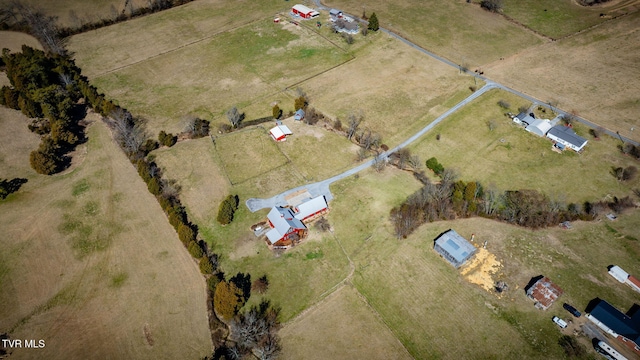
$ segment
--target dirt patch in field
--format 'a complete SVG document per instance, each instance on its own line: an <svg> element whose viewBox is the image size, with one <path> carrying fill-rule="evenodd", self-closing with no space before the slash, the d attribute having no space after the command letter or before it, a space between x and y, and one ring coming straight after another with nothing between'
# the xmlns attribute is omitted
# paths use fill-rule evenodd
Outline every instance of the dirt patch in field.
<svg viewBox="0 0 640 360"><path fill-rule="evenodd" d="M479 248L477 252L471 260L467 262L461 270L462 276L469 282L480 286L487 291L492 292L494 288L498 274L502 266L501 262L497 260L496 256L483 248Z"/></svg>

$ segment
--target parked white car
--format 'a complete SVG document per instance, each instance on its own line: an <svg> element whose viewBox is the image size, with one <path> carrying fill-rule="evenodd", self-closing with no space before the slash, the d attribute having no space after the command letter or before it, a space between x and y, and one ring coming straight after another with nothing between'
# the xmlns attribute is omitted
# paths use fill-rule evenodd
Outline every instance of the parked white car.
<svg viewBox="0 0 640 360"><path fill-rule="evenodd" d="M567 323L562 319L556 316L555 315L552 319L559 327L563 329L567 327Z"/></svg>

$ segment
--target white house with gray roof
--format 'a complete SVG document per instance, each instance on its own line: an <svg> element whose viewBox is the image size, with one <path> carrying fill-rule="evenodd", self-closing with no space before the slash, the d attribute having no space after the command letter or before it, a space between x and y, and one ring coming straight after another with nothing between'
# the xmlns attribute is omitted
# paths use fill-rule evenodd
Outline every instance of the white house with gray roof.
<svg viewBox="0 0 640 360"><path fill-rule="evenodd" d="M585 138L583 138L576 134L572 128L561 125L557 125L548 130L547 137L555 142L571 149L577 152L581 151L588 142Z"/></svg>

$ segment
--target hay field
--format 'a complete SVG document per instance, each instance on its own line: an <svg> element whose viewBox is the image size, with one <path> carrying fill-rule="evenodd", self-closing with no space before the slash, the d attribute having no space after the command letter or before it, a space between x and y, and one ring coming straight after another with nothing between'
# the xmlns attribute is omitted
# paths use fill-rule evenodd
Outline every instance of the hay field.
<svg viewBox="0 0 640 360"><path fill-rule="evenodd" d="M2 109L2 135L11 134L17 141L3 141L1 152L3 175L28 177L29 181L16 193L0 203L0 226L3 230L0 275L0 304L0 331L9 333L13 339L43 339L47 346L42 349L14 349L13 354L16 358L58 359L108 357L115 358L200 358L211 351L206 305L205 285L196 265L182 246L159 206L124 155L112 141L106 126L95 118L88 130L89 142L79 148L81 162L65 173L48 177L37 175L29 168L27 147L37 145L26 127L26 119L17 112Z"/></svg>
<svg viewBox="0 0 640 360"><path fill-rule="evenodd" d="M542 40L531 32L510 22L500 15L490 13L482 9L477 5L460 1L446 2L434 0L407 0L393 1L375 0L364 3L352 0L331 0L327 5L358 16L362 15L364 4L368 16L375 11L381 27L390 29L424 48L440 55L458 64L467 65L470 69L515 53L530 46L541 44Z"/></svg>
<svg viewBox="0 0 640 360"><path fill-rule="evenodd" d="M640 11L630 15L608 22L598 27L565 39L526 50L513 57L486 66L485 72L490 78L543 100L557 100L560 108L568 111L575 110L578 114L595 123L638 141L640 140L640 131L631 131L631 127L638 128L640 124L637 115L640 111L640 102L637 96L640 91L640 63L637 59L640 55L640 38L639 33Z"/></svg>
<svg viewBox="0 0 640 360"><path fill-rule="evenodd" d="M430 157L436 157L440 163L455 170L466 181L476 180L487 186L492 185L502 190L532 189L540 191L561 202L579 202L599 200L609 196L627 196L640 185L639 179L626 183L617 181L610 173L612 167L625 167L637 164L634 160L621 154L617 147L620 141L604 135L600 141L594 140L588 133L587 129L578 125L574 127L577 133L589 141L582 154L566 151L561 154L551 151L551 141L529 133L502 114L506 111L497 105L498 100L505 100L511 104L511 112L517 112L517 107L531 105L519 98L499 90L492 90L450 117L419 141L409 146L412 152L419 155L423 162ZM495 129L490 131L487 121L494 121ZM439 141L434 138L438 133L441 137Z"/></svg>
<svg viewBox="0 0 640 360"><path fill-rule="evenodd" d="M383 142L391 147L401 142L434 119L449 107L470 94L468 87L474 85L473 77L459 74L458 70L443 64L396 40L383 33L379 33L367 36L368 45L356 54L356 59L301 84L311 98L311 104L329 116L342 119L343 126L347 126L347 117L351 114L361 114L365 117L360 129L369 128L382 136Z"/></svg>
<svg viewBox="0 0 640 360"><path fill-rule="evenodd" d="M283 359L393 359L408 359L412 358L384 324L368 306L352 287L344 286L304 314L285 326L279 333L283 340Z"/></svg>
<svg viewBox="0 0 640 360"><path fill-rule="evenodd" d="M0 49L8 49L12 52L17 52L21 51L22 45L26 45L35 49L42 49L42 47L36 38L24 33L11 31L0 31Z"/></svg>

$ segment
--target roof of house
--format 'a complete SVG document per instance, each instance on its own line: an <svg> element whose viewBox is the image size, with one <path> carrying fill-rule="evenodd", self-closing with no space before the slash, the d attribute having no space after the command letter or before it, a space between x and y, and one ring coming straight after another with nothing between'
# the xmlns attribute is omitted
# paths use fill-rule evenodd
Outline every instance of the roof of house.
<svg viewBox="0 0 640 360"><path fill-rule="evenodd" d="M574 129L561 125L556 125L549 130L548 135L552 135L569 143L577 147L582 147L587 141L586 139L581 137L575 133Z"/></svg>
<svg viewBox="0 0 640 360"><path fill-rule="evenodd" d="M589 312L590 316L595 318L602 323L615 332L633 341L638 345L640 345L640 312L637 312L631 317L621 312L604 300L600 300Z"/></svg>
<svg viewBox="0 0 640 360"><path fill-rule="evenodd" d="M545 276L535 282L532 286L527 289L527 295L534 299L542 308L546 309L551 306L558 297L563 294L563 290L557 285L551 282L551 280Z"/></svg>
<svg viewBox="0 0 640 360"><path fill-rule="evenodd" d="M330 9L329 13L331 14L329 15L338 15L342 13L340 10L336 9Z"/></svg>
<svg viewBox="0 0 640 360"><path fill-rule="evenodd" d="M306 229L305 225L298 219L294 215L290 208L273 207L267 216L273 227L266 235L269 240L272 244L283 238L285 234L289 232L291 228L298 229Z"/></svg>
<svg viewBox="0 0 640 360"><path fill-rule="evenodd" d="M540 136L544 136L552 127L552 126L549 120L545 119L535 119L532 123L528 123L529 125L524 129Z"/></svg>
<svg viewBox="0 0 640 360"><path fill-rule="evenodd" d="M327 208L327 204L324 196L320 196L316 197L305 202L297 206L297 212L294 217L300 220L303 220L312 215Z"/></svg>
<svg viewBox="0 0 640 360"><path fill-rule="evenodd" d="M529 113L524 112L520 112L516 117L521 121L527 123L528 125L534 122L535 120L536 119L529 115Z"/></svg>
<svg viewBox="0 0 640 360"><path fill-rule="evenodd" d="M271 133L274 138L278 139L286 135L291 135L292 131L285 125L278 125L276 126L270 130L270 135Z"/></svg>
<svg viewBox="0 0 640 360"><path fill-rule="evenodd" d="M454 261L454 266L459 266L478 250L474 246L452 229L450 229L439 236L435 241L436 249L438 247L452 257Z"/></svg>

